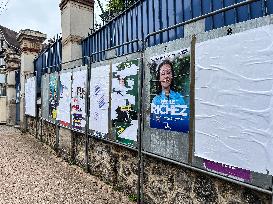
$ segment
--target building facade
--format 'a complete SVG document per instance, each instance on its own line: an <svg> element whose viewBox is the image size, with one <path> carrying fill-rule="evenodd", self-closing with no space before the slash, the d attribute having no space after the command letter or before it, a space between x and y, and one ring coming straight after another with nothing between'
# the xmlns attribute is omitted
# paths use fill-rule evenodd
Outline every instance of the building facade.
<svg viewBox="0 0 273 204"><path fill-rule="evenodd" d="M20 67L20 47L18 42L16 38L18 33L10 29L0 25L0 94L2 102L1 105L5 107L0 107L2 111L6 111L1 114L3 118L1 121L11 125L15 125L15 117L16 112L15 111L16 95L15 71L19 71Z"/></svg>

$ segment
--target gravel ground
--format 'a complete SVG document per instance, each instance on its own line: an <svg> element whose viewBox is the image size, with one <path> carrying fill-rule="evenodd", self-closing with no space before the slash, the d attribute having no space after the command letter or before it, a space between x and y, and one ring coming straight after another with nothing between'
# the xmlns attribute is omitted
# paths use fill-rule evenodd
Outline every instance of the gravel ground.
<svg viewBox="0 0 273 204"><path fill-rule="evenodd" d="M0 125L0 204L18 203L22 204L27 203L35 204L40 203L62 203L75 204L79 203L102 204L121 204L130 203L127 197L120 193L115 191L109 186L102 182L97 178L86 173L80 168L76 166L72 166L58 158L52 150L29 135L23 135L16 129L6 126Z"/></svg>

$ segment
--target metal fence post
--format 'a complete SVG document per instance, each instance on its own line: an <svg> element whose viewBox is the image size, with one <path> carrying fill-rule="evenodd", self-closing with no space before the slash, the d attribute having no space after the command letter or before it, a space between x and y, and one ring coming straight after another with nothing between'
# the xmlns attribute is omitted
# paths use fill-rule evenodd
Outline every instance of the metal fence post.
<svg viewBox="0 0 273 204"><path fill-rule="evenodd" d="M144 197L143 195L144 191L143 187L144 177L144 167L143 163L142 146L142 137L144 126L143 122L145 121L143 120L144 114L144 109L143 100L142 102L143 97L144 89L143 91L144 83L144 65L143 61L144 55L144 45L143 41L139 41L142 43L141 48L140 68L140 74L139 72L140 77L139 90L139 108L140 108L138 117L139 117L138 136L138 190L137 203L140 204L144 203L143 202Z"/></svg>
<svg viewBox="0 0 273 204"><path fill-rule="evenodd" d="M193 158L194 140L194 134L195 116L195 53L196 37L197 36L193 35L191 41L191 62L190 69L190 125L189 144L188 161L192 166Z"/></svg>
<svg viewBox="0 0 273 204"><path fill-rule="evenodd" d="M38 86L37 79L37 71L35 71L35 103L36 107L35 112L35 120L36 118L35 123L35 127L36 125L35 130L36 130L35 132L35 136L38 140L38 118L39 120L38 111L37 96L37 84Z"/></svg>
<svg viewBox="0 0 273 204"><path fill-rule="evenodd" d="M43 132L42 130L43 124L42 126L43 122L43 90L44 88L43 75L41 75L41 110L40 125L40 141L42 141L42 136Z"/></svg>
<svg viewBox="0 0 273 204"><path fill-rule="evenodd" d="M58 125L57 117L56 116L55 123L55 130L56 138L55 151L57 152L59 148L60 138L59 130L60 130L59 126ZM58 68L56 72L57 76L57 86L56 91L57 93L56 92L57 96L57 101L59 101L60 95L60 73ZM56 108L57 110L57 107Z"/></svg>
<svg viewBox="0 0 273 204"><path fill-rule="evenodd" d="M24 76L25 81L24 79L24 85L23 83L24 89L23 98L22 96L23 100L23 130L26 134L27 130L27 117L25 113L25 104L26 106L25 99L25 86L27 75L26 73Z"/></svg>
<svg viewBox="0 0 273 204"><path fill-rule="evenodd" d="M87 60L87 69L86 86L85 103L86 123L85 128L85 160L86 170L88 173L89 169L89 138L88 134L89 130L89 122L90 113L89 109L90 105L90 97L89 92L90 94L90 89L91 71L91 63L90 57L85 57L83 60L85 61L85 59Z"/></svg>

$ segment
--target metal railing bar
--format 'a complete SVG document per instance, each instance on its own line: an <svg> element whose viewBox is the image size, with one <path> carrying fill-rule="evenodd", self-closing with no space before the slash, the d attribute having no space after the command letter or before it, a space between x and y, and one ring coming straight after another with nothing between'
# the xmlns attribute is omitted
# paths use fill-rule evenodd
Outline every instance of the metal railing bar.
<svg viewBox="0 0 273 204"><path fill-rule="evenodd" d="M58 67L58 66L66 64L77 61L85 59L87 59L94 56L94 55L109 51L115 49L116 49L122 46L127 45L132 43L141 42L141 40L137 39L133 40L128 42L126 42L122 44L111 47L97 52L90 54L90 56L84 56L80 58L78 58L64 62L54 65L48 66L49 67L44 67L41 69L46 69ZM66 69L62 69L65 70L70 69L72 68L68 68Z"/></svg>
<svg viewBox="0 0 273 204"><path fill-rule="evenodd" d="M261 1L259 0L247 0L242 2L234 4L230 6L216 10L198 17L182 22L174 25L167 28L162 29L158 31L150 33L146 36L144 40L146 46L146 42L148 38L157 34L168 31L172 29L179 28L177 27L183 26L188 24L193 23L199 20L205 19L205 18L213 16L217 14L225 12L236 8L239 7L250 4L251 3L258 1Z"/></svg>
<svg viewBox="0 0 273 204"><path fill-rule="evenodd" d="M100 53L108 51L119 48L119 47L127 45L132 43L139 42L142 40L136 39L128 42L126 42L122 44L111 47L101 51L96 52L91 54L90 56L93 56L97 54L101 54Z"/></svg>

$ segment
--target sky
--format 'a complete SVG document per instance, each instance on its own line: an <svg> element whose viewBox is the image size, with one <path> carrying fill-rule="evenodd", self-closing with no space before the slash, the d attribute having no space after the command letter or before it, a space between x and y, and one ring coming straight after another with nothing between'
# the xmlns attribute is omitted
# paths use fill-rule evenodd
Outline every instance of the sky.
<svg viewBox="0 0 273 204"><path fill-rule="evenodd" d="M8 1L6 10L0 9L0 25L7 27L17 32L18 32L22 29L30 29L39 31L43 33L47 34L48 39L52 38L57 35L61 33L61 15L59 7L60 0L0 0L0 7L3 7ZM99 8L98 4L95 0L95 21L100 24L101 22L99 15L101 12ZM105 7L107 0L101 0L104 7Z"/></svg>

